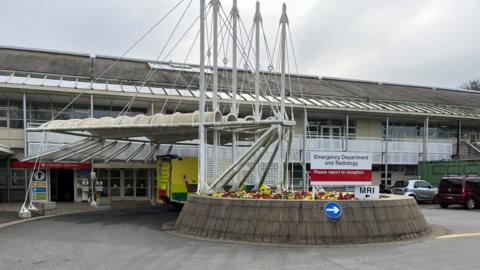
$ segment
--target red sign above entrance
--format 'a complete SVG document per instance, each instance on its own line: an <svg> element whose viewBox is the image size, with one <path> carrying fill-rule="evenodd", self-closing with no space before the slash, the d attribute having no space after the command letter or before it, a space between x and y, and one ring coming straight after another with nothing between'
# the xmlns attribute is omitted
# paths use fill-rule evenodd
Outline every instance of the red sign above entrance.
<svg viewBox="0 0 480 270"><path fill-rule="evenodd" d="M11 167L14 168L31 168L38 167L42 168L59 169L91 169L93 164L89 163L82 163L68 162L64 163L44 162L39 162L41 163L37 164L34 162L27 161L25 162L19 161L15 161L15 160L11 162Z"/></svg>

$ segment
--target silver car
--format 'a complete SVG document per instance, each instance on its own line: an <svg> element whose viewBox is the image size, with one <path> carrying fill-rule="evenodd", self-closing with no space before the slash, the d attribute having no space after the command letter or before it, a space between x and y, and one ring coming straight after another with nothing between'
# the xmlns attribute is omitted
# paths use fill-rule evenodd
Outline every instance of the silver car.
<svg viewBox="0 0 480 270"><path fill-rule="evenodd" d="M435 203L436 196L439 190L426 181L422 180L403 180L401 181L396 181L392 189L394 194L410 196L414 197L418 202L431 202Z"/></svg>

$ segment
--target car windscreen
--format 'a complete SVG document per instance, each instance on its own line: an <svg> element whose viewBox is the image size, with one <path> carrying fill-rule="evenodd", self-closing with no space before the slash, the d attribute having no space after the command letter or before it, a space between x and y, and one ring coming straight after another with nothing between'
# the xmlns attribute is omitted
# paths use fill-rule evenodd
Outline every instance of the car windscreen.
<svg viewBox="0 0 480 270"><path fill-rule="evenodd" d="M407 187L408 185L408 181L396 181L394 185L394 187Z"/></svg>
<svg viewBox="0 0 480 270"><path fill-rule="evenodd" d="M462 179L448 178L446 179L442 179L440 183L440 187L449 188L462 188Z"/></svg>

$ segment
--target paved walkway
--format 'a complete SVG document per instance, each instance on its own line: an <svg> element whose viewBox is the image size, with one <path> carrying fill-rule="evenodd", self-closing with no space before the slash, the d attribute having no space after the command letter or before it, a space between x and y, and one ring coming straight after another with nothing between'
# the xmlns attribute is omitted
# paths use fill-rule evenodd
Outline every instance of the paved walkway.
<svg viewBox="0 0 480 270"><path fill-rule="evenodd" d="M89 203L83 202L57 202L56 205L57 215L61 215L74 213L78 213L92 211L98 211L106 209L104 208L93 208L89 206ZM3 224L19 220L18 213L23 203L0 203L0 225ZM147 207L151 205L150 201L113 201L110 209L119 209L142 208Z"/></svg>

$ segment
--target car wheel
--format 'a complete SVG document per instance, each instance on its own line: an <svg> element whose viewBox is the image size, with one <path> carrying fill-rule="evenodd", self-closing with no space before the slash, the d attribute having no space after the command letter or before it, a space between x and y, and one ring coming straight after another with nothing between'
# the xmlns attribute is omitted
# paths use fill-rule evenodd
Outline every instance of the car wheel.
<svg viewBox="0 0 480 270"><path fill-rule="evenodd" d="M469 210L474 209L476 206L476 202L474 198L471 197L467 199L465 203L464 207Z"/></svg>
<svg viewBox="0 0 480 270"><path fill-rule="evenodd" d="M440 207L443 208L448 208L449 204L445 203L440 203Z"/></svg>

